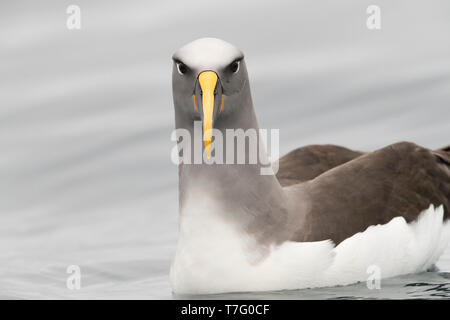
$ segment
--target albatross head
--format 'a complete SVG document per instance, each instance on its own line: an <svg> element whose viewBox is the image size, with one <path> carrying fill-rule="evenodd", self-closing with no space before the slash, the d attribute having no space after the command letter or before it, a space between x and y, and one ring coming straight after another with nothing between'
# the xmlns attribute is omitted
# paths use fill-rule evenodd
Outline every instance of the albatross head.
<svg viewBox="0 0 450 320"><path fill-rule="evenodd" d="M248 78L243 53L237 48L223 40L212 38L202 38L189 43L176 51L173 57L173 74L172 78L173 94L177 123L177 127L189 127L195 120L202 121L204 146L208 157L210 156L210 146L212 138L212 131L216 122L225 117L238 114L243 101L250 101L242 96L250 91L243 89L248 82Z"/></svg>

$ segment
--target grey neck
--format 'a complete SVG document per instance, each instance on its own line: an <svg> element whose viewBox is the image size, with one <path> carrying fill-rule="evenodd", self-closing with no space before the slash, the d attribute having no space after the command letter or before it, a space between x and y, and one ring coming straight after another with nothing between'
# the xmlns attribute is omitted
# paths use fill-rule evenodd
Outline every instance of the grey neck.
<svg viewBox="0 0 450 320"><path fill-rule="evenodd" d="M259 161L255 164L179 164L179 193L180 213L183 214L183 208L188 195L193 189L198 196L197 201L202 201L202 197L208 197L223 208L219 214L226 215L226 219L236 224L240 228L256 237L257 241L270 243L283 240L280 230L284 230L287 222L287 210L284 192L275 175L261 175L261 165ZM242 106L232 106L240 111L236 117L231 113L219 117L213 126L222 132L224 146L228 143L225 129L232 129L259 129L253 107L249 90L245 99L240 99ZM194 128L193 123L183 123L181 117L177 121L177 125L190 131L193 140L194 134ZM245 149L247 160L249 148ZM194 140L190 145L194 147ZM224 158L226 154L224 149Z"/></svg>

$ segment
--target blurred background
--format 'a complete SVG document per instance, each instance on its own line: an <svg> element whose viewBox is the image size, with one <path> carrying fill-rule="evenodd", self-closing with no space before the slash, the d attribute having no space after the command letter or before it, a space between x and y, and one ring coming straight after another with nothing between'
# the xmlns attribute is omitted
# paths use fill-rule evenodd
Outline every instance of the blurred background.
<svg viewBox="0 0 450 320"><path fill-rule="evenodd" d="M437 148L450 144L450 1L331 0L301 1L140 1L87 0L31 1L0 2L0 298L172 298L167 275L177 240L177 168L169 159L173 145L169 137L175 125L171 89L172 53L187 42L206 36L222 38L245 51L255 107L261 128L279 128L281 154L306 144L329 143L370 151L400 140L408 140L430 148ZM68 265L80 265L82 275L81 290L71 291L66 286ZM372 3L381 7L381 30L368 30L366 8ZM81 10L81 30L67 30L68 5L78 5ZM450 254L448 250L440 264L450 271Z"/></svg>

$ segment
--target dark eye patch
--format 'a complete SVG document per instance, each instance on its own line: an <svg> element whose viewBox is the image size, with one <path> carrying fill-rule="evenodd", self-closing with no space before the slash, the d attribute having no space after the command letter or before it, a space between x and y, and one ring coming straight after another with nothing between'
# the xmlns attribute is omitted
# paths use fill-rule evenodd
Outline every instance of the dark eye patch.
<svg viewBox="0 0 450 320"><path fill-rule="evenodd" d="M239 60L236 60L232 62L229 66L229 70L234 73L235 73L239 70L239 66L240 62Z"/></svg>
<svg viewBox="0 0 450 320"><path fill-rule="evenodd" d="M183 63L181 62L177 62L177 67L178 71L180 74L184 74L188 71L188 67Z"/></svg>

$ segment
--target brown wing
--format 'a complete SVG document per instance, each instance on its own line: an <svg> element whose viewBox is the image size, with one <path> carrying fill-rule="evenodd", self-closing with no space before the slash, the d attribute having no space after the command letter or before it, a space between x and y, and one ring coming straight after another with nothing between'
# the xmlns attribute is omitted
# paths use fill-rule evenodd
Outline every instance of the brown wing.
<svg viewBox="0 0 450 320"><path fill-rule="evenodd" d="M356 233L363 231L371 225L384 224L390 221L393 217L402 216L409 222L415 220L421 211L428 208L431 203L436 206L444 205L444 218L449 219L450 199L450 154L443 149L434 151L406 142L401 142L359 157L327 172L308 182L302 186L306 191L310 199L311 207L306 217L305 230L299 231L294 237L296 241L311 241L331 239L337 244Z"/></svg>
<svg viewBox="0 0 450 320"><path fill-rule="evenodd" d="M355 151L343 147L332 145L311 145L293 150L278 160L279 169L276 176L283 187L310 180L331 169L356 158L364 154L363 152Z"/></svg>

